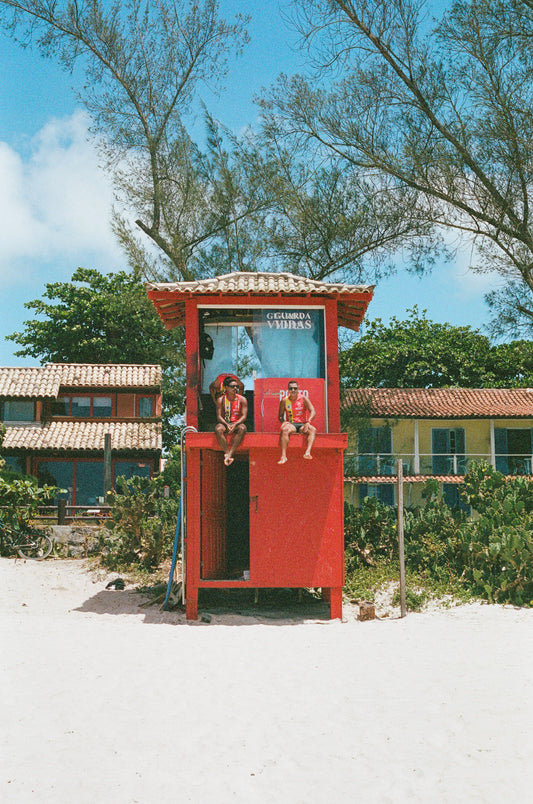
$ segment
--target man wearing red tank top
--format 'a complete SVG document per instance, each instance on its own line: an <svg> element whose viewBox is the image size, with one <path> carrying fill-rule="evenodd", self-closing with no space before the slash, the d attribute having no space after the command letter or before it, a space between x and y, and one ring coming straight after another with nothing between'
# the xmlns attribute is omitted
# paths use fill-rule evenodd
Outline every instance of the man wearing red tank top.
<svg viewBox="0 0 533 804"><path fill-rule="evenodd" d="M235 451L245 436L247 430L244 422L247 416L248 407L246 397L238 393L238 381L229 376L224 381L225 393L218 398L216 403L217 423L215 427L215 434L218 442L224 452L224 463L227 467L233 463ZM227 437L231 433L233 437L231 447L229 447Z"/></svg>
<svg viewBox="0 0 533 804"><path fill-rule="evenodd" d="M311 401L298 390L298 383L292 379L288 384L288 396L282 399L279 406L278 417L281 423L280 441L281 455L278 463L283 464L287 462L286 453L290 436L294 433L300 432L307 435L307 447L303 457L308 460L312 458L311 450L316 434L316 429L310 422L315 418L316 412Z"/></svg>

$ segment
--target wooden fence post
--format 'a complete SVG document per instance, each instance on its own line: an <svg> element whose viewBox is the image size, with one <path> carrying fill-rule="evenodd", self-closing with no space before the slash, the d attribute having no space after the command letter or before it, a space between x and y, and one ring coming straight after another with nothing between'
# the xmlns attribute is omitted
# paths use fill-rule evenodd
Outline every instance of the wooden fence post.
<svg viewBox="0 0 533 804"><path fill-rule="evenodd" d="M406 600L405 577L404 537L404 515L403 492L403 463L401 457L397 463L397 499L398 521L398 535L399 557L400 581L400 595L401 617L406 617Z"/></svg>
<svg viewBox="0 0 533 804"><path fill-rule="evenodd" d="M58 525L64 525L66 518L66 499L58 499Z"/></svg>
<svg viewBox="0 0 533 804"><path fill-rule="evenodd" d="M107 494L112 488L112 474L111 451L111 433L104 433L104 488L105 502L107 502Z"/></svg>

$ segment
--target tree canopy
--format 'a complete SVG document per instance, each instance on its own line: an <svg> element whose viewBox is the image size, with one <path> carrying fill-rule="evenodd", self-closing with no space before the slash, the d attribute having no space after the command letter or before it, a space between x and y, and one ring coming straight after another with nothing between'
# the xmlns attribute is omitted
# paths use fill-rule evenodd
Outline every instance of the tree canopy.
<svg viewBox="0 0 533 804"><path fill-rule="evenodd" d="M268 126L287 138L337 164L342 163L360 178L376 183L386 178L393 193L403 188L420 217L435 231L451 230L474 241L477 248L474 269L499 271L503 287L487 296L495 312L494 331L526 332L533 326L533 228L531 218L533 175L533 148L530 133L533 127L533 3L529 0L455 0L436 24L430 17L432 3L424 0L294 0L296 20L316 70L309 76L282 77L263 104Z"/></svg>
<svg viewBox="0 0 533 804"><path fill-rule="evenodd" d="M182 329L178 328L167 332L147 296L143 283L136 277L126 272L111 273L104 275L93 269L78 268L73 274L70 282L47 283L43 298L27 302L24 307L35 312L39 317L24 322L24 330L6 337L22 347L14 355L38 358L41 362L162 364L163 370L163 425L164 444L167 448L176 440L176 426L171 421L184 410L184 341Z"/></svg>
<svg viewBox="0 0 533 804"><path fill-rule="evenodd" d="M418 269L432 259L437 241L415 203L417 191L391 183L387 178L353 173L341 162L324 164L323 156L280 141L273 126L236 138L202 108L198 95L203 84L221 88L230 60L247 43L247 18L237 14L233 21L222 20L216 0L163 0L116 2L101 0L0 0L0 25L25 45L33 45L67 69L80 68L86 77L80 97L90 115L120 202L114 217L114 228L132 267L149 280L188 280L231 271L289 270L318 279L336 275L356 282L374 280L393 269L393 255L401 248ZM205 115L205 138L198 134L197 114Z"/></svg>
<svg viewBox="0 0 533 804"><path fill-rule="evenodd" d="M340 353L340 366L341 384L343 388L359 387L424 388L451 387L480 388L487 387L531 387L533 383L533 349L530 341L522 341L493 345L487 337L468 326L461 327L432 322L415 307L408 311L408 317L403 321L393 317L388 324L378 318L364 324L364 334L351 346Z"/></svg>

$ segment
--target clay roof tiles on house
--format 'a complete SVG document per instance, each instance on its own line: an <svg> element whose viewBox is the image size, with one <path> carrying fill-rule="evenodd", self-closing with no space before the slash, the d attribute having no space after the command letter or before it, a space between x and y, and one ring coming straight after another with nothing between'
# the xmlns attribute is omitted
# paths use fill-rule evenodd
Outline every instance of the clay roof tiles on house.
<svg viewBox="0 0 533 804"><path fill-rule="evenodd" d="M4 449L14 450L19 449L42 451L103 451L105 434L110 433L112 451L136 452L141 451L160 451L162 447L161 422L138 422L134 421L122 422L100 421L53 421L41 427L16 426L7 428L3 444Z"/></svg>
<svg viewBox="0 0 533 804"><path fill-rule="evenodd" d="M212 295L230 296L235 295L250 295L311 296L338 297L339 325L357 329L360 324L374 291L374 286L366 285L351 285L344 283L330 283L319 280L315 280L285 272L276 273L264 272L236 272L225 275L196 281L165 283L148 283L146 287L148 295L167 328L182 325L184 321L184 300L193 296Z"/></svg>
<svg viewBox="0 0 533 804"><path fill-rule="evenodd" d="M48 371L48 367L33 367L29 368L15 367L0 367L0 397L30 397L34 398L55 397L59 394L60 381L52 372Z"/></svg>
<svg viewBox="0 0 533 804"><path fill-rule="evenodd" d="M40 367L23 368L17 367L0 367L0 397L11 397L54 398L58 396L61 388L74 388L113 389L126 388L159 389L161 385L162 371L160 365L108 364L51 364Z"/></svg>
<svg viewBox="0 0 533 804"><path fill-rule="evenodd" d="M351 410L359 415L370 416L376 418L420 418L443 419L487 418L533 418L533 389L526 388L514 389L475 389L453 388L422 389L384 388L356 388L345 391L341 403L343 410Z"/></svg>
<svg viewBox="0 0 533 804"><path fill-rule="evenodd" d="M49 364L56 366L61 375L61 386L65 387L122 388L126 387L133 388L157 388L161 386L162 372L160 365L114 364Z"/></svg>

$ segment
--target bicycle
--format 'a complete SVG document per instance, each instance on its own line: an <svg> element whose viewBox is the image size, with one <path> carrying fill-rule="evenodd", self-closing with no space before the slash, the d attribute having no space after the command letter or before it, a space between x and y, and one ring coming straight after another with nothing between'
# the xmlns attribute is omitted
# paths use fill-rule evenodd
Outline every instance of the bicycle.
<svg viewBox="0 0 533 804"><path fill-rule="evenodd" d="M52 539L45 533L37 529L30 531L19 530L9 525L4 522L0 521L0 542L2 549L6 546L17 552L20 557L35 560L42 560L48 557L52 551L53 545Z"/></svg>

